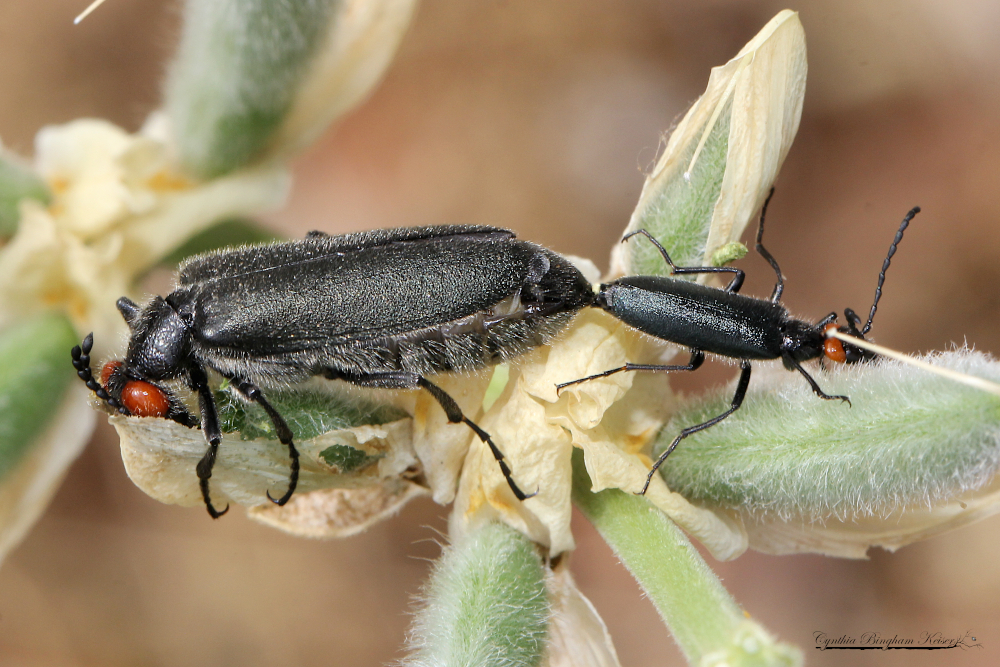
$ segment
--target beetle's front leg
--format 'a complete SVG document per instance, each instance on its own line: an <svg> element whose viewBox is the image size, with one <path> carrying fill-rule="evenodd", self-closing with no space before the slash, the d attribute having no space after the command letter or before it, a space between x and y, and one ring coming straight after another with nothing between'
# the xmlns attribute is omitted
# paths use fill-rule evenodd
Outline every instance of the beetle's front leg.
<svg viewBox="0 0 1000 667"><path fill-rule="evenodd" d="M534 496L538 493L525 494L513 480L511 471L502 452L493 441L489 434L471 420L466 417L457 403L448 393L419 374L401 371L360 374L344 373L335 369L327 369L323 376L329 379L341 379L359 386L390 389L414 389L423 388L431 394L443 409L451 423L464 423L489 447L496 460L507 483L517 499L522 501Z"/></svg>
<svg viewBox="0 0 1000 667"><path fill-rule="evenodd" d="M299 454L293 442L293 433L279 412L266 400L261 389L249 381L238 377L229 378L234 388L249 401L255 402L263 408L273 423L279 441L288 447L291 460L289 483L288 488L284 495L277 499L273 498L268 491L266 494L269 500L280 506L286 504L296 490L300 469Z"/></svg>
<svg viewBox="0 0 1000 667"><path fill-rule="evenodd" d="M198 394L202 429L210 447L195 468L199 479L201 492L208 512L213 519L221 517L229 510L228 503L225 509L220 512L215 509L211 501L209 483L222 437L216 405L203 368L196 364L192 364L189 369L190 383L192 387Z"/></svg>

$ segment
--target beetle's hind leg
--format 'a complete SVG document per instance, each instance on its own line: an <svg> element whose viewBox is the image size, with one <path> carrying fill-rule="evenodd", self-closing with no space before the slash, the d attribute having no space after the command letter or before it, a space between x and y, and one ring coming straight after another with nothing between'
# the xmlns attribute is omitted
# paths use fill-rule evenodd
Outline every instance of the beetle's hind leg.
<svg viewBox="0 0 1000 667"><path fill-rule="evenodd" d="M745 358L741 363L741 373L735 394L732 400L730 408L723 413L703 423L686 428L676 437L668 448L664 450L649 471L646 481L642 489L637 495L644 495L647 491L653 477L656 472L683 439L693 434L706 429L720 422L740 408L744 399L749 384L751 373L751 365Z"/></svg>
<svg viewBox="0 0 1000 667"><path fill-rule="evenodd" d="M557 395L565 387L608 376L621 372L638 371L657 371L662 372L685 371L693 371L699 368L703 363L705 358L703 351L696 349L692 349L690 361L687 365L661 365L639 364L627 363L623 366L605 371L600 373L557 385Z"/></svg>
<svg viewBox="0 0 1000 667"><path fill-rule="evenodd" d="M291 430L282 416L265 398L261 389L247 380L238 378L230 378L234 388L248 400L256 403L263 408L274 425L277 436L280 442L288 447L291 460L289 482L288 488L284 495L276 499L266 492L268 499L280 506L285 505L291 497L296 489L300 470L299 454L294 444Z"/></svg>
<svg viewBox="0 0 1000 667"><path fill-rule="evenodd" d="M512 478L512 472L507 464L502 452L493 441L490 435L463 414L460 407L449 394L423 377L418 375L418 385L426 390L434 397L444 410L450 422L455 423L462 422L472 429L481 440L488 445L498 464L511 490L517 499L522 501L534 496L538 493L524 494Z"/></svg>
<svg viewBox="0 0 1000 667"><path fill-rule="evenodd" d="M526 494L521 490L513 479L512 472L505 459L504 455L488 433L471 420L466 417L457 403L448 393L422 376L416 373L401 371L374 373L362 375L345 373L328 368L324 376L330 379L341 379L359 386L389 389L425 389L433 396L445 412L450 423L464 423L489 447L497 462L505 479L516 498L522 501L535 496L537 492Z"/></svg>
<svg viewBox="0 0 1000 667"><path fill-rule="evenodd" d="M762 207L756 239L755 249L771 266L776 274L777 280L771 296L771 301L778 304L783 290L783 276L779 266L776 260L766 249L762 244L762 238L764 230L764 224L767 208L770 201L774 194L775 189L772 187Z"/></svg>

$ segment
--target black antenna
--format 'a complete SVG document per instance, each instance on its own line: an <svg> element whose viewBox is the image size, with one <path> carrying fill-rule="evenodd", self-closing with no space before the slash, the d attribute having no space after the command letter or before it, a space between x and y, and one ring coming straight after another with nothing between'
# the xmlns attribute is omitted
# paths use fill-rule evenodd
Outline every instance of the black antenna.
<svg viewBox="0 0 1000 667"><path fill-rule="evenodd" d="M882 288L887 270L893 257L907 227L916 214L920 212L920 207L914 207L905 216L896 234L885 259L879 277L874 299L867 322L861 332L862 337L870 330L877 306L882 294Z"/></svg>

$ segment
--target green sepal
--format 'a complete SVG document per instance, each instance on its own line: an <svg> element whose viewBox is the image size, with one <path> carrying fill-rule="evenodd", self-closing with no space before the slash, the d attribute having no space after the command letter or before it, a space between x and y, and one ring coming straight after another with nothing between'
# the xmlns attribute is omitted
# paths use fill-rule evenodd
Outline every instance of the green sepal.
<svg viewBox="0 0 1000 667"><path fill-rule="evenodd" d="M0 333L0 475L6 475L18 462L48 425L50 418L59 407L63 397L71 382L76 381L69 353L72 347L80 342L68 319L61 314L49 313L21 321Z"/></svg>
<svg viewBox="0 0 1000 667"><path fill-rule="evenodd" d="M716 203L720 195L727 162L731 113L731 102L727 102L711 131L688 179L680 176L660 186L647 203L637 226L630 225L629 230L646 229L661 243L677 266L701 266ZM638 236L628 240L630 273L638 275L670 275L671 269L655 246L646 239ZM695 153L696 143L692 142L685 153L677 159L683 164L688 164ZM697 276L682 276L676 278L693 279Z"/></svg>

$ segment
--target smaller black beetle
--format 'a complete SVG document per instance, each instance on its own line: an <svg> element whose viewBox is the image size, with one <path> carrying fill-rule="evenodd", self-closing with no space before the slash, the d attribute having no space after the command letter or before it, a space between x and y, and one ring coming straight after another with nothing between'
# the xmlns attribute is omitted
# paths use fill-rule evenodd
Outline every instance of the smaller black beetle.
<svg viewBox="0 0 1000 667"><path fill-rule="evenodd" d="M365 387L393 389L427 389L453 422L465 422L491 449L512 491L521 501L527 497L516 485L501 452L486 432L468 419L450 396L424 376L435 373L471 371L505 361L545 343L593 300L593 288L580 272L563 257L540 246L516 239L509 230L480 226L442 226L382 230L335 236L312 231L305 240L237 248L195 256L180 265L177 288L165 298L155 297L142 308L123 296L116 304L132 332L125 360L106 363L99 384L90 370L91 334L72 353L74 368L94 393L124 415L167 417L192 428L200 424L210 448L196 467L205 504L213 519L223 514L210 503L209 483L222 434L207 371L227 378L240 396L261 406L269 415L280 441L288 447L291 460L289 488L275 503L284 505L296 489L300 464L290 428L265 398L263 389L297 383L317 375ZM200 419L193 417L161 381L183 380L199 397Z"/></svg>
<svg viewBox="0 0 1000 667"><path fill-rule="evenodd" d="M755 249L772 265L778 280L769 301L739 294L745 275L742 270L730 267L677 267L662 245L645 230L636 231L623 238L623 242L638 234L647 237L657 248L675 275L707 273L733 273L733 278L723 290L683 280L658 276L629 276L601 285L594 304L634 328L663 340L691 348L691 357L687 365L649 365L632 363L591 376L558 385L559 390L567 386L624 371L694 371L703 364L706 352L740 360L741 373L730 409L706 422L683 429L652 466L640 495L645 493L655 472L684 438L719 423L740 408L750 381L752 360L781 359L786 369L799 371L820 399L850 402L848 396L827 395L802 366L802 362L822 357L838 362L855 363L873 359L875 354L824 335L830 327L862 339L871 327L888 267L906 228L920 209L916 206L904 217L884 261L867 323L859 330L860 319L852 309L845 309L846 326L836 326L837 315L834 311L815 324L793 318L779 301L784 287L779 265L761 243L767 206L774 192L773 188L762 208Z"/></svg>

